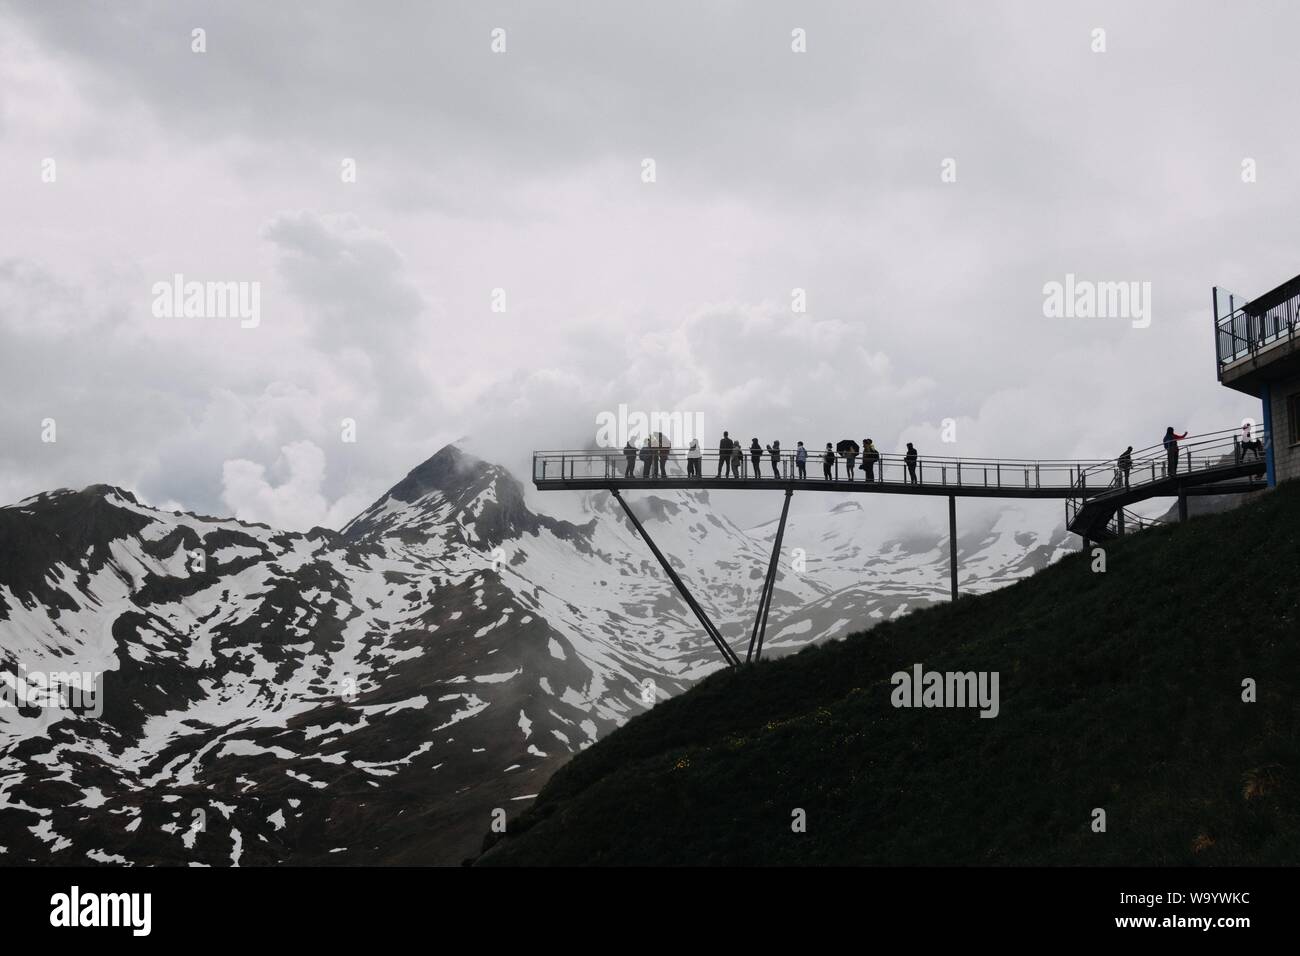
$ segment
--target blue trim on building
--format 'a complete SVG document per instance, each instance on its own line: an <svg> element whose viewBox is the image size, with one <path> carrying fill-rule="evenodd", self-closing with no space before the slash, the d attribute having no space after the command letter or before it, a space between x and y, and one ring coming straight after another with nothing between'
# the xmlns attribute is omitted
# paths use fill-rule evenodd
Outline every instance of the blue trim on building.
<svg viewBox="0 0 1300 956"><path fill-rule="evenodd" d="M1276 487L1274 456L1274 447L1275 443L1271 407L1271 383L1265 382L1261 385L1263 406L1263 426L1267 437L1266 456L1266 477L1267 485L1271 488Z"/></svg>

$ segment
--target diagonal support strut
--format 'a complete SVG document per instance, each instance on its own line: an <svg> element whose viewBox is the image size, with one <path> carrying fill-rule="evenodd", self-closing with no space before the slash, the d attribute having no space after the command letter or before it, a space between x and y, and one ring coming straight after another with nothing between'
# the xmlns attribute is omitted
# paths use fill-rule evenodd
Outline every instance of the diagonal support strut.
<svg viewBox="0 0 1300 956"><path fill-rule="evenodd" d="M746 663L761 658L762 648L779 559L790 501L794 490L787 488L777 531L774 541L772 554L760 599L760 603L747 653Z"/></svg>
<svg viewBox="0 0 1300 956"><path fill-rule="evenodd" d="M729 666L738 666L740 662L738 657L723 639L718 629L714 626L665 557L653 541L620 494L617 488L611 486L610 491L614 498L619 502L631 523L647 544L681 595L724 657Z"/></svg>

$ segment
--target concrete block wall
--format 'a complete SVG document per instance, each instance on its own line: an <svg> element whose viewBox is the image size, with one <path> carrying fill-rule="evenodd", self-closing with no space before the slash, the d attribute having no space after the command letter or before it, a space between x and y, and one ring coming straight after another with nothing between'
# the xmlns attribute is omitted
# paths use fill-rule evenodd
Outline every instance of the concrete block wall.
<svg viewBox="0 0 1300 956"><path fill-rule="evenodd" d="M1293 408L1300 403L1300 374L1287 379L1272 381L1270 392L1276 481L1280 482L1300 478L1300 422L1293 421Z"/></svg>

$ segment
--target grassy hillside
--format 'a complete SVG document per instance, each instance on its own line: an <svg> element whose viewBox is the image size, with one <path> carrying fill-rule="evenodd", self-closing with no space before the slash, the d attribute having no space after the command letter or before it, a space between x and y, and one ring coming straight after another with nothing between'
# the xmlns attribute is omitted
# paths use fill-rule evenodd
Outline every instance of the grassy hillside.
<svg viewBox="0 0 1300 956"><path fill-rule="evenodd" d="M714 676L682 696L661 704L579 755L555 775L535 802L479 860L479 864L1292 864L1300 860L1300 486L1294 481L1235 510L1136 535L1106 546L1107 571L1095 573L1091 555L1075 555L1013 587L926 610L781 660ZM904 709L891 706L891 675L920 661L928 671L999 671L1000 715L982 720L975 709ZM1242 702L1244 678L1257 681L1257 703ZM1106 810L1106 833L1091 830L1094 807ZM806 811L806 833L791 832L794 809Z"/></svg>

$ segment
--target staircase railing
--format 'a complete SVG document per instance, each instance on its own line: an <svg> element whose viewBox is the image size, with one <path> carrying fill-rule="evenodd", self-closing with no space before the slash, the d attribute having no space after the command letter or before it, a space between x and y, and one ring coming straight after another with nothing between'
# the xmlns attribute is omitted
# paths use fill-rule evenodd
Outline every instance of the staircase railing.
<svg viewBox="0 0 1300 956"><path fill-rule="evenodd" d="M1081 497L1091 497L1165 479L1176 474L1186 474L1205 469L1257 459L1262 462L1266 454L1269 437L1262 429L1251 430L1251 446L1246 446L1244 429L1236 428L1189 436L1176 442L1176 455L1172 456L1162 442L1131 452L1127 476L1118 457L1098 464L1081 472L1078 485Z"/></svg>

